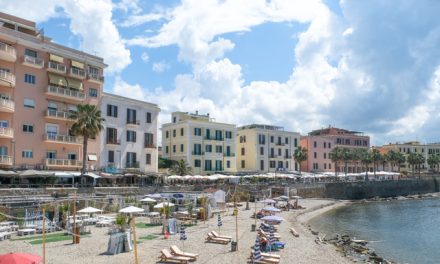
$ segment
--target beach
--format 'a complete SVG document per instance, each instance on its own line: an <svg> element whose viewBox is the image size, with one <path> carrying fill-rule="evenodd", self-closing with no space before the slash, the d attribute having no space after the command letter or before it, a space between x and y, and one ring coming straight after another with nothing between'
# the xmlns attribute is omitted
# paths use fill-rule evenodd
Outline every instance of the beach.
<svg viewBox="0 0 440 264"><path fill-rule="evenodd" d="M214 230L223 235L231 236L235 241L235 218L232 214L233 208L226 209L222 216L223 225L219 228L217 224L217 217L212 218L205 222L199 221L197 225L186 228L187 240L183 242L179 240L179 235L172 235L166 240L160 235L161 227L159 226L136 229L137 238L141 241L138 245L138 255L139 263L148 264L157 262L161 249L176 245L184 251L199 254L197 263L246 263L250 255L251 247L254 245L257 233L251 231L251 226L256 220L250 217L254 211L254 204L250 203L251 210L245 210L245 206L239 207L238 216L238 251L231 252L231 244L223 245L204 242L208 232ZM345 202L321 199L302 199L299 204L307 209L284 211L278 214L286 220L278 227L282 242L286 243L285 248L275 253L281 256L281 263L325 264L330 263L341 264L353 262L335 250L335 246L328 244L320 244L315 242L316 236L312 234L308 228L307 222L312 218L326 211L345 204ZM107 228L98 228L93 226L91 235L81 238L80 244L74 245L69 241L46 243L46 263L62 264L66 263L93 263L100 264L123 263L134 263L134 253L130 252L113 255L106 255L108 239ZM8 240L0 242L0 253L17 252L25 252L42 255L42 245L32 245L27 241L14 241ZM135 219L137 223L148 223L148 218L140 217ZM299 237L294 237L289 230L292 226L299 233ZM154 236L156 238L149 240L145 238ZM263 204L258 204L256 208L261 208ZM257 220L257 227L261 221Z"/></svg>

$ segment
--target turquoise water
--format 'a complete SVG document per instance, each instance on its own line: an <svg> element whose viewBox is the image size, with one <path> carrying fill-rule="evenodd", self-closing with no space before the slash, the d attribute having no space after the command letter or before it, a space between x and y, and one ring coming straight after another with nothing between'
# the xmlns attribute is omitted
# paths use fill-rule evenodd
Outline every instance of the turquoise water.
<svg viewBox="0 0 440 264"><path fill-rule="evenodd" d="M343 234L348 234L359 239L364 239L370 241L378 241L368 244L380 255L387 259L400 263L423 264L440 263L440 199L425 199L421 200L412 200L381 202L359 203L333 210L313 219L310 223L313 228L323 232L328 235L336 233Z"/></svg>

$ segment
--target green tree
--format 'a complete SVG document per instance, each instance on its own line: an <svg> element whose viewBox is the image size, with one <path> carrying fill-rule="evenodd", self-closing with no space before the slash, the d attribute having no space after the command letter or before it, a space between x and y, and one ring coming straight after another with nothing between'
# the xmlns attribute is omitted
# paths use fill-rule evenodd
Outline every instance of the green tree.
<svg viewBox="0 0 440 264"><path fill-rule="evenodd" d="M417 154L418 153L412 152L408 154L407 159L408 162L412 169L412 172L414 178L415 176L415 167L418 163L418 159Z"/></svg>
<svg viewBox="0 0 440 264"><path fill-rule="evenodd" d="M86 169L88 140L91 138L95 138L103 128L103 124L104 120L101 116L101 112L96 105L85 104L81 105L81 104L77 106L77 111L71 113L69 117L76 120L71 129L72 133L76 136L83 136L83 156L82 154L83 161L81 173L85 175Z"/></svg>
<svg viewBox="0 0 440 264"><path fill-rule="evenodd" d="M418 168L419 178L420 180L421 174L421 170L422 164L424 164L426 160L424 156L420 153L417 153L416 156L416 164Z"/></svg>
<svg viewBox="0 0 440 264"><path fill-rule="evenodd" d="M335 147L330 153L330 158L335 164L335 175L338 176L338 164L342 159L342 149L338 147Z"/></svg>
<svg viewBox="0 0 440 264"><path fill-rule="evenodd" d="M372 162L372 156L371 152L370 152L366 149L361 149L359 153L360 160L361 162L365 167L365 180L367 181L369 180L368 176L369 166Z"/></svg>
<svg viewBox="0 0 440 264"><path fill-rule="evenodd" d="M160 157L159 158L158 163L158 167L161 168L171 168L172 164L172 160Z"/></svg>
<svg viewBox="0 0 440 264"><path fill-rule="evenodd" d="M303 162L307 160L307 151L309 151L305 148L300 146L294 151L294 159L299 165L299 173L301 176L301 162Z"/></svg>
<svg viewBox="0 0 440 264"><path fill-rule="evenodd" d="M401 165L405 163L406 159L405 155L404 154L400 152L396 152L395 156L396 154L395 160L398 166L398 171L400 174L401 166Z"/></svg>
<svg viewBox="0 0 440 264"><path fill-rule="evenodd" d="M386 159L389 164L390 164L391 170L392 171L394 171L394 167L398 161L398 156L396 151L394 150L389 150L386 154Z"/></svg>
<svg viewBox="0 0 440 264"><path fill-rule="evenodd" d="M374 148L373 149L371 153L371 156L373 164L373 168L374 178L376 178L376 170L377 172L379 162L382 160L382 155L379 151L378 149Z"/></svg>
<svg viewBox="0 0 440 264"><path fill-rule="evenodd" d="M181 159L173 164L169 170L170 172L181 176L188 175L192 173L192 171L191 167L189 167L185 160Z"/></svg>
<svg viewBox="0 0 440 264"><path fill-rule="evenodd" d="M344 148L342 149L341 158L344 163L344 168L345 176L347 175L348 169L348 163L352 160L353 156L351 150L347 148Z"/></svg>
<svg viewBox="0 0 440 264"><path fill-rule="evenodd" d="M436 166L437 168L437 172L439 172L440 156L440 155L437 154L433 154L428 157L427 162L429 165L432 171L435 171Z"/></svg>

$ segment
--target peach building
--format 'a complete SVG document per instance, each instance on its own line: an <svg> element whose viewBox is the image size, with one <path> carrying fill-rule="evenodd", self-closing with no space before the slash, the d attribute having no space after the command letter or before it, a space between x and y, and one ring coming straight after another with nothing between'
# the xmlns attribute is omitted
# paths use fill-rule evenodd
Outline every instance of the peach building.
<svg viewBox="0 0 440 264"><path fill-rule="evenodd" d="M71 170L79 170L81 166L82 154L82 139L72 136L70 128L74 120L69 119L69 111L76 111L76 105L83 103L98 104L103 90L103 70L106 66L102 58L59 45L53 42L38 31L34 22L0 13L0 168L25 168ZM89 141L88 158L91 169L96 168L100 143L99 137L94 140Z"/></svg>
<svg viewBox="0 0 440 264"><path fill-rule="evenodd" d="M351 131L343 129L331 127L315 130L309 133L308 136L301 137L301 146L306 148L308 151L308 156L307 161L301 163L301 170L309 172L335 172L335 166L330 157L330 152L336 147L353 149L354 148L362 148L369 149L370 145L370 138L361 132ZM355 164L348 164L348 173L356 172L360 172L361 168ZM344 171L344 164L338 164L337 171Z"/></svg>

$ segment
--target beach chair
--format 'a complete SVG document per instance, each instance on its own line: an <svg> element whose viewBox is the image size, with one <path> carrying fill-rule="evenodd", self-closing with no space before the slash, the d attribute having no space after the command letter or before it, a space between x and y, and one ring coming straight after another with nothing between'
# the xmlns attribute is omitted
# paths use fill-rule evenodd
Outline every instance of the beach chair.
<svg viewBox="0 0 440 264"><path fill-rule="evenodd" d="M161 252L161 256L159 256L159 258L161 262L173 262L187 264L191 259L192 258L180 256L171 255L173 254L168 250L166 249L162 249Z"/></svg>
<svg viewBox="0 0 440 264"><path fill-rule="evenodd" d="M171 253L176 256L187 257L191 259L191 261L196 261L198 256L198 254L195 254L181 251L176 245L174 245L170 247Z"/></svg>
<svg viewBox="0 0 440 264"><path fill-rule="evenodd" d="M267 238L270 236L270 233L266 233L265 231L260 229L259 233L261 233L259 234ZM280 239L281 237L279 233L274 233L274 237L277 239Z"/></svg>
<svg viewBox="0 0 440 264"><path fill-rule="evenodd" d="M251 260L251 263L258 264L278 264L280 261L280 259L264 257L262 255L261 259L257 260Z"/></svg>
<svg viewBox="0 0 440 264"><path fill-rule="evenodd" d="M206 242L208 242L220 244L227 244L231 241L229 239L219 238L214 237L211 233L212 232L208 233L208 235L206 239Z"/></svg>
<svg viewBox="0 0 440 264"><path fill-rule="evenodd" d="M260 252L261 256L264 257L269 258L280 259L280 255L275 254L271 254L263 252ZM254 253L254 252L252 249L250 259L252 259L252 257Z"/></svg>
<svg viewBox="0 0 440 264"><path fill-rule="evenodd" d="M228 236L224 236L220 235L215 231L211 231L211 233L215 238L219 238L224 239L232 240L232 237Z"/></svg>
<svg viewBox="0 0 440 264"><path fill-rule="evenodd" d="M292 227L291 229L290 227L290 232L294 235L292 236L299 237L299 233Z"/></svg>

